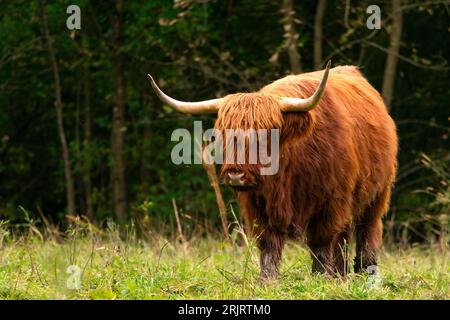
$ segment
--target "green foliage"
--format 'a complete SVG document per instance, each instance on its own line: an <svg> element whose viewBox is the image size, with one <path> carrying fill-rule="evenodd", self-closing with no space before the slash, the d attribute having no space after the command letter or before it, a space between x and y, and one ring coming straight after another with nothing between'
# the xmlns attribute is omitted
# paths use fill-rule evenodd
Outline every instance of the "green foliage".
<svg viewBox="0 0 450 320"><path fill-rule="evenodd" d="M278 284L259 286L258 281L258 266L257 251L252 243L247 247L218 241L208 237L194 240L187 245L177 243L169 239L158 237L149 242L136 241L129 236L125 242L116 237L113 228L107 238L96 235L80 236L80 230L74 232L64 241L41 240L32 236L7 242L2 248L0 259L0 298L5 299L284 299L447 299L449 295L448 278L449 259L448 252L441 252L435 249L424 250L420 248L398 250L383 253L380 258L380 280L374 284L369 277L351 273L348 277L335 279L311 273L311 261L307 249L288 243L281 266L281 277ZM68 266L78 266L81 271L81 289L68 289L67 281L71 274L67 273Z"/></svg>
<svg viewBox="0 0 450 320"><path fill-rule="evenodd" d="M288 56L283 47L283 28L281 24L280 3L276 1L178 1L154 0L125 2L123 46L119 49L125 56L126 115L123 130L125 134L125 159L129 216L169 222L173 215L171 200L175 199L183 213L201 221L208 220L211 225L220 226L214 193L201 166L175 166L170 162L171 132L180 127L191 129L193 120L200 119L212 125L213 117L191 117L178 114L161 105L150 89L145 76L151 72L169 94L184 100L206 99L233 92L254 90L288 73L290 69ZM43 33L38 1L13 0L2 3L0 13L0 208L0 217L15 222L25 222L20 206L27 209L30 217L37 219L40 210L48 219L65 224L66 204L63 164L54 111L54 80ZM390 112L397 122L400 138L399 177L392 201L392 209L388 219L395 222L392 232L398 241L406 228L408 241L423 241L430 238L421 229L423 214L435 217L449 214L449 207L441 204L443 199L415 192L429 187L439 189L436 174L420 163L420 153L426 153L432 158L448 153L449 128L448 124L450 87L448 59L450 47L444 42L448 37L448 4L413 6L404 12L404 22L394 101ZM92 199L95 219L101 222L112 217L111 166L111 123L116 94L111 60L114 6L107 1L47 1L45 9L54 43L61 78L64 121L74 175L78 213L86 214L86 193L82 176L88 171L92 184ZM346 17L346 3L341 1L328 1L323 28L324 59L331 58L334 65L357 64L373 85L380 91L386 58L383 48L389 46L390 18L390 1L380 1L384 28L375 32L365 27L366 9L370 1L353 2ZM299 50L303 69L312 71L315 2L295 2ZM69 32L66 27L66 7L72 3L80 5L82 14L82 30ZM89 78L91 132L89 140L85 136L85 84ZM233 203L233 196L229 190L224 190L227 204ZM108 292L98 291L99 298Z"/></svg>

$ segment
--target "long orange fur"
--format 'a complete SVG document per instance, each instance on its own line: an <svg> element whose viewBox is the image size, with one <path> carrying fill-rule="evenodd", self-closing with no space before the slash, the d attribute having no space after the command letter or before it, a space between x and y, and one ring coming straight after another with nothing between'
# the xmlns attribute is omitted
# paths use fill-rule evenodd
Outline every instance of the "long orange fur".
<svg viewBox="0 0 450 320"><path fill-rule="evenodd" d="M223 164L221 170L222 176L231 171L245 172L245 180L258 184L252 190L237 193L239 202L246 218L249 231L256 235L261 252L261 280L277 277L283 244L287 238L297 238L304 234L313 256L313 271L344 274L348 272L348 256L343 254L354 233L356 237L355 271L362 271L370 265L376 264L376 252L382 242L382 230L381 219L388 209L391 189L396 173L398 144L395 124L389 115L380 95L354 66L342 66L331 69L324 94L318 106L307 113L282 113L279 97L295 97L306 98L314 93L323 75L323 71L288 76L263 87L259 92L234 94L226 97L220 108L215 127L220 130L237 128L244 129L281 129L279 173L273 176L259 176L258 165Z"/></svg>

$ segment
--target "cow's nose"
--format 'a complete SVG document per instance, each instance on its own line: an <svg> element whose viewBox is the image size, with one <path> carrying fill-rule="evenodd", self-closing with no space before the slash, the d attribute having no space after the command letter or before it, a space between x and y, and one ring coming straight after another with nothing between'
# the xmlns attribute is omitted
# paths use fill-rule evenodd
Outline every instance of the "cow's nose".
<svg viewBox="0 0 450 320"><path fill-rule="evenodd" d="M241 186L245 183L242 180L244 173L239 173L229 172L228 175L229 180L229 184L233 186Z"/></svg>

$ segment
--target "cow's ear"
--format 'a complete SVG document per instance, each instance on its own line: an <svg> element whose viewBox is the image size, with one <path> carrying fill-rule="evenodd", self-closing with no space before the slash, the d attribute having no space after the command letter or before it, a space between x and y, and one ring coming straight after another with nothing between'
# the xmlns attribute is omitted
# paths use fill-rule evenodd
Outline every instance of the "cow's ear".
<svg viewBox="0 0 450 320"><path fill-rule="evenodd" d="M284 114L284 120L283 127L281 131L281 138L283 142L293 140L302 139L310 135L314 129L315 123L315 113L313 112L297 113L289 112Z"/></svg>

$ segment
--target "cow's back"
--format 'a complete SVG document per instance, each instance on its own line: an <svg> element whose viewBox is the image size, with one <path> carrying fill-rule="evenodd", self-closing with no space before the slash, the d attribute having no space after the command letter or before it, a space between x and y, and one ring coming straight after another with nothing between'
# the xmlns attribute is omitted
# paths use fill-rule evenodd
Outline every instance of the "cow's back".
<svg viewBox="0 0 450 320"><path fill-rule="evenodd" d="M297 185L299 192L304 194L309 191L316 194L316 199L324 199L328 197L340 197L358 204L367 204L389 184L393 182L396 168L397 140L395 124L389 115L380 95L367 81L356 67L350 66L331 68L325 92L318 106L310 112L315 124L310 136L293 144L285 153L289 153L289 157L297 158L303 165L298 167L297 179L300 180ZM313 94L323 76L323 70L283 78L265 87L261 91L282 96L305 98ZM287 123L291 122L297 115L289 114L284 117ZM351 199L347 199L350 191L355 196Z"/></svg>

